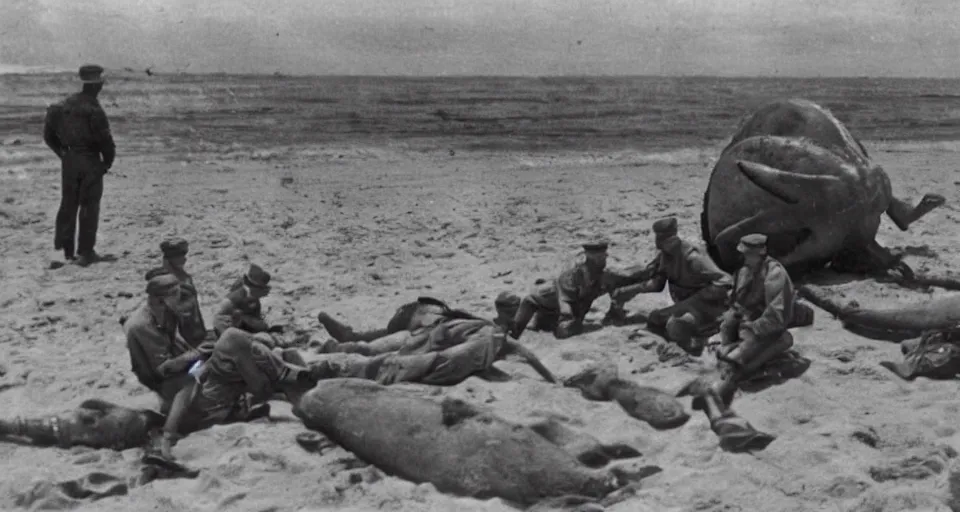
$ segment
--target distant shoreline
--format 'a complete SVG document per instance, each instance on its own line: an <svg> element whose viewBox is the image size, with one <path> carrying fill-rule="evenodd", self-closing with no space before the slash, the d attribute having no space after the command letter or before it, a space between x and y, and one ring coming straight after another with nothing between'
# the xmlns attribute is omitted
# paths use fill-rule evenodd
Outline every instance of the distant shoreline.
<svg viewBox="0 0 960 512"><path fill-rule="evenodd" d="M180 77L221 77L244 78L343 79L368 79L423 80L494 80L499 79L522 80L575 80L590 79L613 80L647 79L678 80L765 81L819 81L823 82L860 80L865 81L938 81L947 82L960 81L960 77L910 76L796 76L774 75L645 75L612 74L580 75L571 74L561 75L470 75L466 74L432 75L322 74L304 74L277 72L251 73L229 72L195 72L153 71L148 75L145 70L124 69L107 69L106 76L143 76L147 78ZM76 70L56 68L44 68L30 69L18 68L8 69L0 64L0 76L74 75Z"/></svg>

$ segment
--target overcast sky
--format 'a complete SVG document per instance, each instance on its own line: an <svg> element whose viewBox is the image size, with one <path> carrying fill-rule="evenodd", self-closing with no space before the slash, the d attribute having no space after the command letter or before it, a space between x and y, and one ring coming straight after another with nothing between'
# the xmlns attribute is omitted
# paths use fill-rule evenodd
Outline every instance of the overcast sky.
<svg viewBox="0 0 960 512"><path fill-rule="evenodd" d="M960 77L960 0L262 0L0 0L0 65L73 67L91 61L111 68L152 66L160 71L329 74L442 75L568 75L573 74L857 76L919 76Z"/></svg>

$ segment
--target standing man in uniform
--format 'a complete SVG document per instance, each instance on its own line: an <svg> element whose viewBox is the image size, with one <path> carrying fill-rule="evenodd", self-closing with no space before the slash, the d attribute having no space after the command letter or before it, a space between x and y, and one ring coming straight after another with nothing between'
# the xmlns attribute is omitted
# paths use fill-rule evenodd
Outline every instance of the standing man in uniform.
<svg viewBox="0 0 960 512"><path fill-rule="evenodd" d="M103 67L96 65L84 65L79 70L79 76L83 84L83 90L48 108L44 124L44 141L61 160L62 196L56 220L55 249L62 250L66 259L73 260L78 253L77 264L86 266L101 259L94 249L98 228L100 205L103 189L103 176L112 167L115 157L115 146L107 117L97 98L104 84ZM76 232L79 217L79 233Z"/></svg>
<svg viewBox="0 0 960 512"><path fill-rule="evenodd" d="M616 322L625 318L623 305L640 293L660 292L667 286L675 304L669 307L652 311L647 320L648 328L674 342L693 355L701 354L710 330L715 332L726 309L727 297L732 285L731 277L716 266L709 256L678 236L678 223L674 216L655 221L653 225L657 253L653 261L646 266L652 277L640 283L619 288L610 292L611 305L605 320Z"/></svg>

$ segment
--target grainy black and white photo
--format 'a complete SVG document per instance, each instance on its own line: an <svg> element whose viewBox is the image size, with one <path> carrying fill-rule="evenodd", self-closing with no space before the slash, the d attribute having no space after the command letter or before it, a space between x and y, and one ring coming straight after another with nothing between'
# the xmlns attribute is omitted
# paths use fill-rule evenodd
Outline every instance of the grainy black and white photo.
<svg viewBox="0 0 960 512"><path fill-rule="evenodd" d="M83 0L0 0L0 509L81 511L710 512L960 512L960 228L960 3L947 0L661 0Z"/></svg>

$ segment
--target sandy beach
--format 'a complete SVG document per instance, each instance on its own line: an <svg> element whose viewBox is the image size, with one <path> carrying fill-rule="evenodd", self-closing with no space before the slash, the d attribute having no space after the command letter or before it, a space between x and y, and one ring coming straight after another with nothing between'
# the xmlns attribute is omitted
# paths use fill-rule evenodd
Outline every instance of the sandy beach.
<svg viewBox="0 0 960 512"><path fill-rule="evenodd" d="M133 376L118 319L143 301L143 273L160 262L159 241L178 235L191 242L189 263L207 319L229 285L252 261L273 273L273 293L263 301L266 317L327 338L315 319L320 310L360 328L383 326L399 304L427 294L478 314L493 315L493 298L503 289L524 294L538 278L552 277L583 240L598 235L609 238L612 267L647 262L654 254L650 223L666 215L678 216L681 236L699 243L701 200L713 162L736 121L712 143L668 149L644 148L545 150L454 148L439 134L420 140L293 142L272 136L272 128L252 115L235 118L260 144L203 143L169 130L191 122L171 120L152 137L138 137L115 126L119 160L107 176L97 251L118 256L117 262L53 269L53 220L59 200L59 164L35 131L11 131L0 150L0 410L4 416L37 416L71 408L92 396L134 407L156 407L156 399ZM960 441L957 381L901 381L877 363L901 358L897 344L857 337L819 308L814 326L794 330L797 351L814 361L804 376L756 393L740 393L733 409L778 439L762 452L750 456L723 453L701 412L677 430L658 431L626 415L616 404L584 400L576 390L548 384L517 360L498 363L514 379L497 384L474 378L448 389L403 386L430 397L455 396L490 407L505 418L525 424L553 414L606 442L630 443L644 455L626 464L662 466L634 496L607 509L613 511L960 511L959 476L952 477ZM43 485L101 472L124 478L137 472L140 451L41 448L4 443L0 447L0 509L47 507L111 511L293 511L297 510L482 511L515 510L500 500L481 501L451 496L386 475L335 446L321 455L306 453L293 440L304 429L286 404L274 403L273 421L217 427L188 436L174 448L179 460L202 471L198 479L157 481L105 500L61 499ZM926 192L945 194L948 203L902 233L885 217L878 238L882 245L907 253L905 261L918 271L952 275L960 268L957 194L960 143L945 141L879 141L863 140L875 161L886 167L897 193L915 203ZM612 359L625 378L673 392L713 359L659 361L654 345L659 339L636 326L612 327L562 341L540 332L527 332L522 339L561 380L594 363ZM831 286L829 292L866 306L916 301L929 295L871 280ZM639 296L627 308L645 312L669 303L667 293ZM599 322L609 302L602 297L587 318Z"/></svg>

